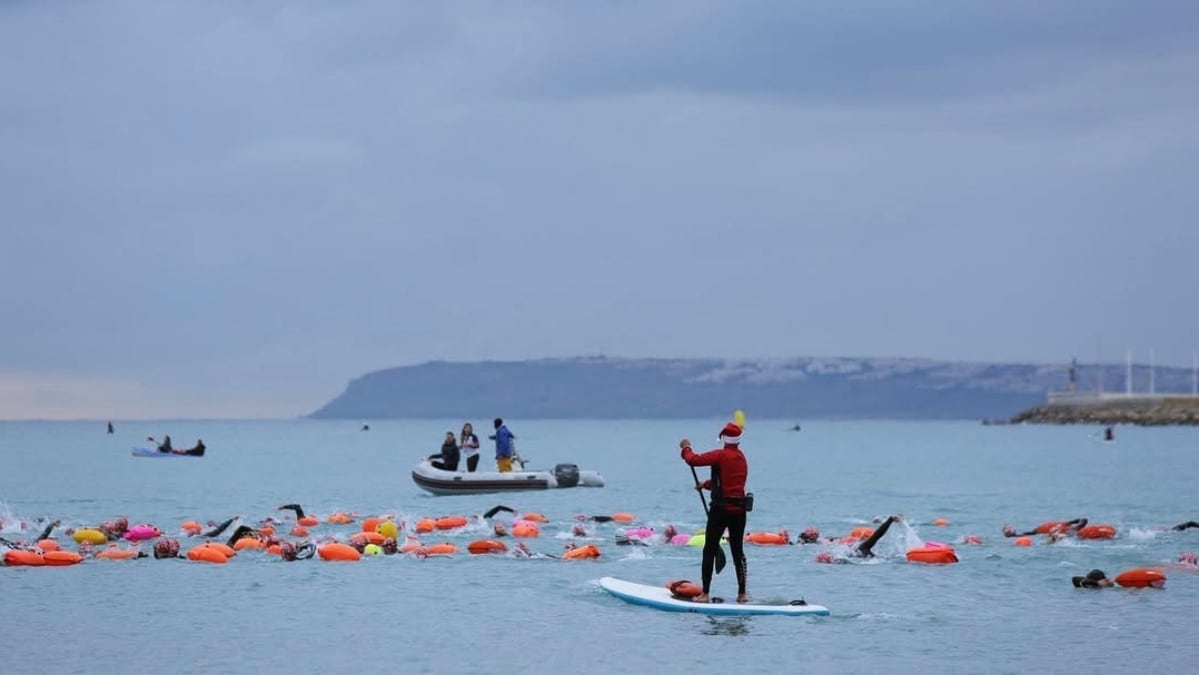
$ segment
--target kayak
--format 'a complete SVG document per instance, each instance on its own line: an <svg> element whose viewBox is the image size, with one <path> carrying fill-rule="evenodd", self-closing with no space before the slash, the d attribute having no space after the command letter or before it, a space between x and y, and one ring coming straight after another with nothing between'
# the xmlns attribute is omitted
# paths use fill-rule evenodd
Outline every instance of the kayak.
<svg viewBox="0 0 1199 675"><path fill-rule="evenodd" d="M447 471L434 467L431 461L427 459L417 464L412 471L412 479L421 488L435 495L475 494L577 487L604 487L604 480L597 471L581 470L574 464L558 464L551 470L524 470L501 473L495 471L455 472Z"/></svg>
<svg viewBox="0 0 1199 675"><path fill-rule="evenodd" d="M688 600L675 598L665 586L652 586L630 582L610 577L602 577L599 582L602 588L612 595L629 603L667 611L693 613L721 616L783 615L800 616L826 616L830 613L827 607L809 604L764 604L725 602L698 603Z"/></svg>
<svg viewBox="0 0 1199 675"><path fill-rule="evenodd" d="M137 457L161 457L165 458L192 457L202 457L202 455L190 455L173 452L161 452L152 448L133 447L132 452L132 456Z"/></svg>

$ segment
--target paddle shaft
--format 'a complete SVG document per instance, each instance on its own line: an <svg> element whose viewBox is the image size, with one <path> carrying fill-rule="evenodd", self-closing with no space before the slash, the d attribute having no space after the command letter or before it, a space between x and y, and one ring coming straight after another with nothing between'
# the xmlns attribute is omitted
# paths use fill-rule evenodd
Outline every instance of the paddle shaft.
<svg viewBox="0 0 1199 675"><path fill-rule="evenodd" d="M723 550L719 542L719 537L723 535L723 532L717 534L715 565L715 570L718 575L723 570L727 563L727 559ZM697 489L706 515L710 517L710 510L702 489ZM697 488L701 485L695 467L689 465ZM706 545L706 537L707 529L705 525L705 547Z"/></svg>

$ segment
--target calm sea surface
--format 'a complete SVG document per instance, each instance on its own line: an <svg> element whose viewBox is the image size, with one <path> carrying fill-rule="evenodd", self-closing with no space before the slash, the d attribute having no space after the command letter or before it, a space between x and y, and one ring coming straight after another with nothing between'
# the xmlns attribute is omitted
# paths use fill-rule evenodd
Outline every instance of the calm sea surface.
<svg viewBox="0 0 1199 675"><path fill-rule="evenodd" d="M894 527L875 550L881 557L861 565L816 564L817 546L748 546L751 595L764 601L804 597L832 609L830 618L714 619L634 607L606 595L595 583L604 574L657 585L673 578L699 579L699 549L684 547L616 547L615 524L587 525L604 554L598 561L521 560L490 556L419 559L403 556L369 558L357 564L294 562L246 551L222 567L173 560L89 561L70 568L0 568L0 593L7 611L0 634L0 670L13 673L202 672L607 673L835 672L840 673L1152 673L1199 672L1199 574L1169 566L1167 589L1082 591L1071 587L1070 578L1097 566L1112 576L1127 568L1171 564L1182 551L1199 551L1199 529L1173 533L1168 526L1199 518L1199 430L1117 428L1117 443L1099 443L1087 427L985 427L975 423L805 421L802 432L787 431L792 422L749 419L745 441L756 504L749 531L818 529L840 535L878 516L902 512L911 528ZM176 533L182 520L260 519L285 502L299 502L311 513L397 514L400 518L478 514L499 503L551 517L531 549L560 554L576 514L633 513L644 525L692 531L703 524L702 510L676 446L681 435L710 448L723 421L512 421L508 422L532 467L567 462L603 472L607 488L453 497L426 496L411 480L410 467L462 421L377 421L364 433L356 421L116 422L116 435L105 435L103 423L0 423L0 509L6 539L35 536L42 516L80 527L121 515ZM1003 523L1029 529L1042 521L1082 516L1120 528L1114 541L1044 543L1020 549L999 534ZM924 539L952 543L969 533L982 536L983 546L957 545L960 564L937 567L906 563L902 551ZM131 458L130 447L168 432L180 448L202 436L210 454L200 460ZM713 583L716 595L736 592L731 567ZM466 543L487 533L477 530L424 540ZM357 526L317 528L346 538Z"/></svg>

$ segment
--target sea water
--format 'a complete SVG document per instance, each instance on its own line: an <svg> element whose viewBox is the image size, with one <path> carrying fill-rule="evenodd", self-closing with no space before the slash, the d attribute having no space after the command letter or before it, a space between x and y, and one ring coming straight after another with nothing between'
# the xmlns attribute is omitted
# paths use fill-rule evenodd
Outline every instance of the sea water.
<svg viewBox="0 0 1199 675"><path fill-rule="evenodd" d="M320 673L365 670L412 673L698 673L778 672L897 673L1064 673L1193 672L1199 665L1199 573L1169 566L1166 590L1074 590L1069 578L1099 567L1112 576L1127 568L1171 564L1182 551L1199 551L1199 530L1172 532L1168 526L1198 518L1199 429L1118 427L1116 443L1103 443L1091 427L983 426L976 423L804 421L802 431L791 431L794 420L749 420L744 441L756 503L748 530L797 532L811 525L832 536L897 512L905 518L879 543L875 560L845 565L816 564L817 546L748 546L750 594L758 601L806 600L832 609L828 618L761 617L736 619L667 613L630 605L605 594L595 582L605 574L652 585L680 578L699 579L699 548L614 546L615 523L585 525L603 557L589 562L460 555L450 558L377 557L354 564L280 560L246 551L223 566L149 559L116 562L91 560L70 568L0 568L4 616L0 656L3 672L259 672ZM464 420L435 420L359 421L206 421L116 422L116 434L106 435L103 423L0 423L0 511L7 539L36 536L40 517L79 527L121 515L177 534L180 522L242 516L251 524L291 501L320 516L337 511L417 517L478 514L499 503L552 518L529 548L560 555L576 516L631 512L642 525L693 532L705 522L690 471L679 459L678 440L687 435L698 449L714 446L722 421L512 421L508 422L530 467L569 462L604 474L606 488L433 498L411 482L410 468ZM1021 529L1082 516L1120 529L1114 541L1065 541L1020 548L999 533L1005 522ZM180 448L202 437L209 449L206 458L134 458L129 449L168 433ZM926 540L955 544L961 563L944 567L907 563L903 551ZM732 566L714 580L714 594L732 598L736 591ZM423 539L464 544L489 533L480 526L467 532ZM314 528L347 537L357 526ZM968 533L983 537L981 546L957 544ZM484 440L483 467L492 457Z"/></svg>

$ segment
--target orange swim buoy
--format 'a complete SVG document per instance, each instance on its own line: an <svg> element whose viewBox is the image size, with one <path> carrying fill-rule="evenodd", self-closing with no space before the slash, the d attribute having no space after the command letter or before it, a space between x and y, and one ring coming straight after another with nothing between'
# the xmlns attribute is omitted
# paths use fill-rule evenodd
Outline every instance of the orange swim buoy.
<svg viewBox="0 0 1199 675"><path fill-rule="evenodd" d="M375 532L380 520L376 517L367 517L362 522L362 532Z"/></svg>
<svg viewBox="0 0 1199 675"><path fill-rule="evenodd" d="M14 549L6 552L3 559L5 566L43 566L45 563L42 553L33 551L19 550Z"/></svg>
<svg viewBox="0 0 1199 675"><path fill-rule="evenodd" d="M188 560L198 562L204 562L216 564L224 564L228 561L228 557L219 549L207 544L192 547L187 553Z"/></svg>
<svg viewBox="0 0 1199 675"><path fill-rule="evenodd" d="M596 545L592 544L585 545L576 547L565 552L562 557L564 559L591 559L600 557L600 551Z"/></svg>
<svg viewBox="0 0 1199 675"><path fill-rule="evenodd" d="M265 536L273 536L276 532L274 526L269 524L265 524L258 528L260 533Z"/></svg>
<svg viewBox="0 0 1199 675"><path fill-rule="evenodd" d="M1110 539L1114 537L1117 531L1114 526L1107 524L1097 524L1095 525L1090 525L1080 528L1076 533L1078 538L1083 539Z"/></svg>
<svg viewBox="0 0 1199 675"><path fill-rule="evenodd" d="M42 555L45 566L66 566L78 564L82 561L83 557L78 553L72 551L57 550L53 551L48 551Z"/></svg>
<svg viewBox="0 0 1199 675"><path fill-rule="evenodd" d="M200 534L203 529L202 525L197 521L191 520L182 523L180 527L183 532L190 534Z"/></svg>
<svg viewBox="0 0 1199 675"><path fill-rule="evenodd" d="M312 516L305 516L298 519L297 522L298 525L308 527L314 527L319 525L319 520Z"/></svg>
<svg viewBox="0 0 1199 675"><path fill-rule="evenodd" d="M690 581L684 580L675 580L667 583L666 586L674 596L682 598L690 599L702 594L702 588L698 585Z"/></svg>
<svg viewBox="0 0 1199 675"><path fill-rule="evenodd" d="M268 554L275 555L281 555L281 544L272 544L265 549Z"/></svg>
<svg viewBox="0 0 1199 675"><path fill-rule="evenodd" d="M254 537L243 537L235 542L233 549L237 551L248 549L260 549L265 548L264 542Z"/></svg>
<svg viewBox="0 0 1199 675"><path fill-rule="evenodd" d="M301 525L297 525L292 528L290 532L291 536L298 537L309 537L309 532L307 528Z"/></svg>
<svg viewBox="0 0 1199 675"><path fill-rule="evenodd" d="M439 530L447 530L467 526L467 521L466 517L456 516L438 518L434 524L435 528Z"/></svg>
<svg viewBox="0 0 1199 675"><path fill-rule="evenodd" d="M61 550L59 543L51 539L43 539L36 542L36 547L44 552Z"/></svg>
<svg viewBox="0 0 1199 675"><path fill-rule="evenodd" d="M322 560L331 561L359 561L362 555L353 547L347 544L339 543L332 543L318 547L317 552Z"/></svg>
<svg viewBox="0 0 1199 675"><path fill-rule="evenodd" d="M541 523L548 523L550 520L543 515L535 512L531 512L524 515L522 519L534 522Z"/></svg>
<svg viewBox="0 0 1199 675"><path fill-rule="evenodd" d="M338 512L327 517L326 522L330 524L349 524L353 522L353 518L349 515L342 512Z"/></svg>
<svg viewBox="0 0 1199 675"><path fill-rule="evenodd" d="M1167 578L1161 570L1152 568L1138 568L1125 571L1116 576L1114 580L1119 586L1130 588L1144 588L1148 587L1159 588L1164 588Z"/></svg>
<svg viewBox="0 0 1199 675"><path fill-rule="evenodd" d="M405 542L398 550L402 553L413 553L419 551L423 548L423 544L417 540L411 539Z"/></svg>
<svg viewBox="0 0 1199 675"><path fill-rule="evenodd" d="M933 520L933 525L938 527L942 527L950 525L950 521L942 517L940 517Z"/></svg>
<svg viewBox="0 0 1199 675"><path fill-rule="evenodd" d="M386 537L374 531L362 531L354 534L350 537L350 542L353 543L373 544L380 545L385 541Z"/></svg>
<svg viewBox="0 0 1199 675"><path fill-rule="evenodd" d="M209 548L217 551L222 554L227 558L235 556L237 552L233 548L225 544L218 542L208 542L198 546Z"/></svg>
<svg viewBox="0 0 1199 675"><path fill-rule="evenodd" d="M864 539L868 538L874 534L874 529L864 526L860 526L852 529L848 537L859 539Z"/></svg>
<svg viewBox="0 0 1199 675"><path fill-rule="evenodd" d="M957 563L958 559L953 548L948 546L929 546L927 545L921 548L910 549L906 554L907 561L928 564L948 564Z"/></svg>
<svg viewBox="0 0 1199 675"><path fill-rule="evenodd" d="M466 549L472 554L482 554L503 553L508 549L503 542L491 539L484 539L470 542Z"/></svg>
<svg viewBox="0 0 1199 675"><path fill-rule="evenodd" d="M539 536L539 529L534 523L522 523L514 526L511 532L513 537L535 537Z"/></svg>
<svg viewBox="0 0 1199 675"><path fill-rule="evenodd" d="M105 549L95 553L94 557L98 559L118 560L122 560L134 558L138 555L138 550L130 548L122 548L112 545Z"/></svg>
<svg viewBox="0 0 1199 675"><path fill-rule="evenodd" d="M1032 546L1032 541L1031 537L1027 536L1022 536L1014 540L1014 545L1021 547L1027 547Z"/></svg>
<svg viewBox="0 0 1199 675"><path fill-rule="evenodd" d="M1036 534L1048 534L1065 531L1070 527L1067 521L1048 521L1038 525L1035 529Z"/></svg>
<svg viewBox="0 0 1199 675"><path fill-rule="evenodd" d="M455 545L446 541L445 543L437 544L421 549L421 551L426 555L449 555L457 553L459 548Z"/></svg>
<svg viewBox="0 0 1199 675"><path fill-rule="evenodd" d="M416 524L416 533L425 533L434 532L436 521L431 518L421 518Z"/></svg>
<svg viewBox="0 0 1199 675"><path fill-rule="evenodd" d="M612 519L617 522L625 523L629 523L634 521L634 517L631 513L623 512L612 514Z"/></svg>
<svg viewBox="0 0 1199 675"><path fill-rule="evenodd" d="M755 532L746 535L745 539L753 543L763 545L783 545L789 543L787 537L781 533L763 532Z"/></svg>

